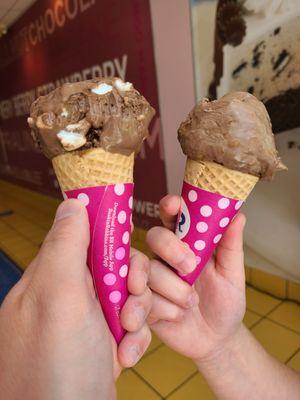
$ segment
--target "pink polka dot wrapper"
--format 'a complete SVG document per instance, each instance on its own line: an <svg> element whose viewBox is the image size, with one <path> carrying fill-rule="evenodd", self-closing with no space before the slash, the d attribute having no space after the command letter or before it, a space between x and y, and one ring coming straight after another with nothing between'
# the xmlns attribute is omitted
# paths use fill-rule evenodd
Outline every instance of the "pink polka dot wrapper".
<svg viewBox="0 0 300 400"><path fill-rule="evenodd" d="M127 283L127 279L130 251L130 237L131 227L132 205L133 184L128 183L126 184L121 184L83 188L74 190L66 191L65 194L68 198L75 198L81 201L85 206L87 210L90 224L90 245L88 251L88 265L93 277L95 289L108 324L113 335L118 344L126 334L120 323L120 312L128 296Z"/></svg>
<svg viewBox="0 0 300 400"><path fill-rule="evenodd" d="M178 274L183 280L192 285L198 277L212 255L216 247L220 241L228 226L239 210L243 203L242 201L226 197L219 194L210 192L194 186L184 181L182 190L181 211L179 214L176 229L176 234L183 242L187 243L196 255L198 264L195 270L190 274L184 275Z"/></svg>

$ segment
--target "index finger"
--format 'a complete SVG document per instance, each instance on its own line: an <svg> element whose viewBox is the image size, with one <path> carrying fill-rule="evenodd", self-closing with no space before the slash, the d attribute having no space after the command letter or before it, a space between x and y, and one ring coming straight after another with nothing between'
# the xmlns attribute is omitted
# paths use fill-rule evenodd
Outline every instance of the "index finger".
<svg viewBox="0 0 300 400"><path fill-rule="evenodd" d="M146 291L149 273L150 266L148 257L142 253L137 250L132 248L131 251L130 262L130 266L128 274L128 289L131 294L137 296L142 295Z"/></svg>
<svg viewBox="0 0 300 400"><path fill-rule="evenodd" d="M169 229L173 231L174 231L177 218L181 205L181 200L180 196L174 195L166 195L160 202L159 206L160 216L164 226Z"/></svg>

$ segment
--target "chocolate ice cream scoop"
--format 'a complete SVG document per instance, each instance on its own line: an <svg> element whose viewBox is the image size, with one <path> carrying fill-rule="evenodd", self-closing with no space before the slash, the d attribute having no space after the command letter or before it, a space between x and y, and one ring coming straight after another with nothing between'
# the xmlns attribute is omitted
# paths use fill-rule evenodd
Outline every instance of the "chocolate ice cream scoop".
<svg viewBox="0 0 300 400"><path fill-rule="evenodd" d="M63 153L75 150L82 150L94 147L100 147L107 151L127 155L139 151L142 143L148 134L148 127L154 115L155 111L141 94L128 82L124 82L118 78L110 79L97 79L74 83L66 83L45 96L41 96L32 104L30 116L28 122L32 130L32 135L38 146L49 159Z"/></svg>
<svg viewBox="0 0 300 400"><path fill-rule="evenodd" d="M265 107L255 96L245 92L232 92L215 101L204 99L194 107L186 119L179 127L178 136L183 152L190 158L197 161L210 161L218 163L228 168L250 174L266 180L272 179L276 171L287 169L278 156L269 116Z"/></svg>

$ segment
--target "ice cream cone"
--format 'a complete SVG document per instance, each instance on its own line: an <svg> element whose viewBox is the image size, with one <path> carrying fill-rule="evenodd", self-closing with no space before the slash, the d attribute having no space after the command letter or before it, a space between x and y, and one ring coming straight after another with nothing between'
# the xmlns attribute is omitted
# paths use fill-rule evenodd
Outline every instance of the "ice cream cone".
<svg viewBox="0 0 300 400"><path fill-rule="evenodd" d="M134 153L128 156L117 153L111 153L99 148L75 151L57 156L52 159L53 166L62 191L66 197L79 199L86 205L90 224L90 244L87 261L93 277L95 288L108 323L117 343L121 341L125 333L119 321L119 313L128 295L126 279L129 260L133 181Z"/></svg>
<svg viewBox="0 0 300 400"><path fill-rule="evenodd" d="M278 155L276 148L270 120L266 109L262 103L249 93L237 92L230 93L215 101L201 100L191 111L178 129L178 138L183 151L187 156L185 175L182 190L182 197L181 208L176 227L176 235L189 246L196 256L197 262L197 267L192 273L181 277L189 284L193 284L207 264L225 233L227 228L240 209L259 179L271 180L276 172L285 169Z"/></svg>
<svg viewBox="0 0 300 400"><path fill-rule="evenodd" d="M143 141L148 135L148 129L155 111L143 96L128 82L124 82L118 78L106 78L65 84L48 94L37 99L31 106L31 114L28 120L32 135L37 145L43 152L51 160L62 191L65 198L79 200L85 205L88 215L90 231L90 243L87 254L87 263L92 275L96 292L109 327L117 343L124 337L125 331L120 320L120 313L128 297L127 278L130 261L130 235L132 231L133 189L133 177L134 155L140 151Z"/></svg>
<svg viewBox="0 0 300 400"><path fill-rule="evenodd" d="M128 156L117 153L111 153L106 151L101 148L93 148L88 150L81 150L68 153L64 153L52 159L53 166L62 191L77 189L85 187L92 187L102 185L106 185L122 183L133 183L133 178L134 154Z"/></svg>
<svg viewBox="0 0 300 400"><path fill-rule="evenodd" d="M244 201L245 201L248 196L258 181L258 177L238 171L229 169L223 166L213 162L203 161L195 161L188 158L186 163L185 176L184 180L194 186L213 193L217 193L223 196Z"/></svg>

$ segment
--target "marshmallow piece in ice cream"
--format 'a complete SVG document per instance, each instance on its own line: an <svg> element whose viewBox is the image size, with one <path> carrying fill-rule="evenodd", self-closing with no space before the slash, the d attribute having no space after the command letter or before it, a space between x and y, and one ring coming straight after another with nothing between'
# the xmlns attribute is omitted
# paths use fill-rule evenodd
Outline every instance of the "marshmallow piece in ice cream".
<svg viewBox="0 0 300 400"><path fill-rule="evenodd" d="M83 135L86 135L89 130L91 126L91 125L86 119L82 119L76 123L69 124L63 129L69 132L73 132L80 133Z"/></svg>
<svg viewBox="0 0 300 400"><path fill-rule="evenodd" d="M98 95L103 95L108 93L112 91L113 87L112 86L105 83L101 83L90 91Z"/></svg>
<svg viewBox="0 0 300 400"><path fill-rule="evenodd" d="M131 90L133 86L132 83L128 82L124 82L120 79L116 79L114 83L114 85L118 91L122 92L129 91Z"/></svg>
<svg viewBox="0 0 300 400"><path fill-rule="evenodd" d="M67 125L66 127L58 132L57 136L65 150L70 151L75 150L86 144L87 141L85 136L89 130L91 125L86 119L82 119L77 123Z"/></svg>
<svg viewBox="0 0 300 400"><path fill-rule="evenodd" d="M61 143L65 150L70 151L75 150L81 147L86 143L86 139L85 136L81 135L80 133L67 131L65 130L61 130L57 135Z"/></svg>

